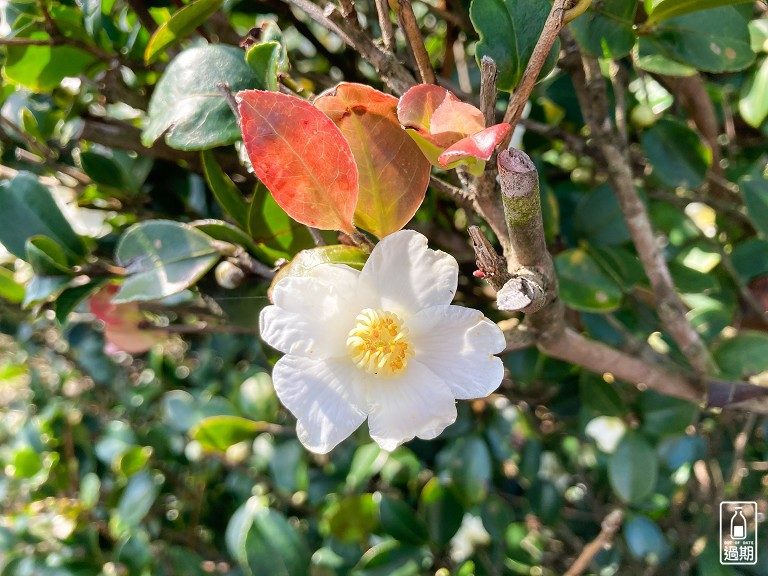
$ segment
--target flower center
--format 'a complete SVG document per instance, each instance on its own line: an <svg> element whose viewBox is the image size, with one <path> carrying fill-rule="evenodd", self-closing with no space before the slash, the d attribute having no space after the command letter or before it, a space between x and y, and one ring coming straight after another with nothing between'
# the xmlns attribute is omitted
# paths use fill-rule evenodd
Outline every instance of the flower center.
<svg viewBox="0 0 768 576"><path fill-rule="evenodd" d="M365 309L357 316L355 325L349 333L346 344L350 355L357 366L370 374L387 377L399 374L406 368L409 357L413 356L413 349L409 340L407 328L403 326L403 322L396 314L381 310Z"/></svg>

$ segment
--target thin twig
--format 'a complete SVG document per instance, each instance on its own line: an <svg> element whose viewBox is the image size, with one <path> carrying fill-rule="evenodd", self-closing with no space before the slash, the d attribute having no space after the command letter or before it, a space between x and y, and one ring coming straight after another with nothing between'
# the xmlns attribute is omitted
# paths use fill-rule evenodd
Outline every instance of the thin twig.
<svg viewBox="0 0 768 576"><path fill-rule="evenodd" d="M237 121L238 125L240 124L240 114L237 102L229 84L226 82L216 82L216 88L221 92Z"/></svg>
<svg viewBox="0 0 768 576"><path fill-rule="evenodd" d="M378 20L381 32L381 40L387 52L395 53L394 30L390 16L390 10L388 0L375 0L376 7L378 16Z"/></svg>
<svg viewBox="0 0 768 576"><path fill-rule="evenodd" d="M546 60L558 36L566 23L585 10L592 0L579 0L575 4L570 0L555 0L551 10L545 22L544 27L513 96L509 103L504 118L504 122L508 122L512 128L508 136L502 144L500 148L506 148L510 141L514 130L522 115L523 111Z"/></svg>
<svg viewBox="0 0 768 576"><path fill-rule="evenodd" d="M493 59L486 55L481 58L480 108L483 114L486 128L496 124L496 118L497 80L498 72L496 63Z"/></svg>
<svg viewBox="0 0 768 576"><path fill-rule="evenodd" d="M571 567L567 571L564 576L578 576L588 569L590 564L596 555L611 544L616 533L620 528L623 521L623 511L616 509L611 512L606 516L601 525L601 531L595 539L584 547L582 551Z"/></svg>
<svg viewBox="0 0 768 576"><path fill-rule="evenodd" d="M398 0L400 25L406 39L406 42L416 62L420 77L423 83L432 84L437 84L437 79L429 58L410 0Z"/></svg>
<svg viewBox="0 0 768 576"><path fill-rule="evenodd" d="M318 229L307 225L307 229L315 244L315 246L322 246L327 245L327 243L322 236Z"/></svg>
<svg viewBox="0 0 768 576"><path fill-rule="evenodd" d="M738 494L740 485L743 479L744 461L744 453L749 439L756 422L757 416L755 413L749 413L741 430L735 439L733 445L734 449L733 454L733 461L730 480L726 488L728 495L734 495Z"/></svg>

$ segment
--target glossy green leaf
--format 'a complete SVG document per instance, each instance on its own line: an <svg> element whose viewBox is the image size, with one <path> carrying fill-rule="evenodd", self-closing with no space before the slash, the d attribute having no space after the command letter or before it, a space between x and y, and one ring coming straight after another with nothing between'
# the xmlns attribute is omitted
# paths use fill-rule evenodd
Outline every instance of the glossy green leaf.
<svg viewBox="0 0 768 576"><path fill-rule="evenodd" d="M36 274L43 275L74 275L68 266L66 255L58 243L44 236L34 236L27 239L25 245L26 261L28 261Z"/></svg>
<svg viewBox="0 0 768 576"><path fill-rule="evenodd" d="M44 45L15 45L6 47L7 55L3 68L4 78L13 83L19 84L37 92L47 92L57 87L64 77L76 77L83 73L90 65L96 62L96 57L85 51L70 45L60 45L56 46ZM33 31L24 37L30 40L46 41L50 39L48 33L38 30Z"/></svg>
<svg viewBox="0 0 768 576"><path fill-rule="evenodd" d="M140 191L153 165L153 160L148 157L134 155L128 152L91 145L88 150L81 151L79 157L80 165L84 172L96 183L116 189L121 194L136 194Z"/></svg>
<svg viewBox="0 0 768 576"><path fill-rule="evenodd" d="M256 87L266 90L275 91L278 89L278 80L277 75L283 49L280 43L272 41L257 44L248 49L245 55L246 62L254 72L256 80Z"/></svg>
<svg viewBox="0 0 768 576"><path fill-rule="evenodd" d="M665 184L672 187L679 187L696 188L704 182L708 168L711 163L711 152L703 143L697 134L681 122L670 118L662 118L653 126L643 132L641 139L645 153L654 170L654 174Z"/></svg>
<svg viewBox="0 0 768 576"><path fill-rule="evenodd" d="M178 293L192 285L210 269L220 256L210 237L189 225L176 222L159 220L149 220L137 224L129 228L121 237L115 251L115 258L118 264L124 267L128 273L118 293L113 299L114 303L159 299Z"/></svg>
<svg viewBox="0 0 768 576"><path fill-rule="evenodd" d="M652 2L653 7L650 13L647 21L647 25L653 24L661 21L691 13L716 8L751 2L751 0L656 0Z"/></svg>
<svg viewBox="0 0 768 576"><path fill-rule="evenodd" d="M757 19L749 22L750 44L754 52L768 52L768 19Z"/></svg>
<svg viewBox="0 0 768 576"><path fill-rule="evenodd" d="M442 450L438 456L438 466L451 480L462 500L469 504L480 502L486 497L489 483L491 478L491 456L487 444L480 436L471 435L457 438L455 441Z"/></svg>
<svg viewBox="0 0 768 576"><path fill-rule="evenodd" d="M401 127L397 113L398 99L365 85L352 83L341 83L333 89L320 95L314 102L315 107L322 111L334 122L350 145L358 170L359 193L354 215L356 224L380 238L401 229L413 216L424 199L429 181L430 167L428 160L420 153L418 147Z"/></svg>
<svg viewBox="0 0 768 576"><path fill-rule="evenodd" d="M610 186L606 184L598 187L582 196L577 206L574 216L574 227L577 232L595 244L615 245L623 243L630 239L630 233L626 226L621 209L617 199Z"/></svg>
<svg viewBox="0 0 768 576"><path fill-rule="evenodd" d="M739 109L742 118L751 126L758 129L768 115L768 58L764 58L762 62L750 75L740 92Z"/></svg>
<svg viewBox="0 0 768 576"><path fill-rule="evenodd" d="M343 264L361 270L369 255L359 248L353 246L339 245L331 245L329 246L321 246L299 252L288 265L280 269L272 283L273 287L282 278L293 276L304 276L310 273L314 267L326 264Z"/></svg>
<svg viewBox="0 0 768 576"><path fill-rule="evenodd" d="M66 252L70 263L78 263L87 252L84 242L72 229L47 188L39 183L36 177L30 173L22 172L12 179L0 182L0 212L3 218L3 223L0 227L0 242L12 253L22 259L26 257L26 240L34 236L44 236L58 243Z"/></svg>
<svg viewBox="0 0 768 576"><path fill-rule="evenodd" d="M636 43L633 52L633 59L637 64L638 67L648 72L673 76L685 77L694 75L698 72L695 67L684 64L675 59L673 54L669 50L649 36L641 36Z"/></svg>
<svg viewBox="0 0 768 576"><path fill-rule="evenodd" d="M365 542L378 525L377 507L372 494L366 493L355 495L351 495L340 498L327 507L320 520L320 531L325 535L330 535L345 543L356 543Z"/></svg>
<svg viewBox="0 0 768 576"><path fill-rule="evenodd" d="M768 335L762 332L744 330L734 337L723 341L715 350L714 357L725 378L741 379L761 373L768 370Z"/></svg>
<svg viewBox="0 0 768 576"><path fill-rule="evenodd" d="M570 25L579 44L594 56L618 59L623 57L630 53L636 38L633 28L634 16L637 6L637 0L604 0L606 1L591 4L587 12L575 19Z"/></svg>
<svg viewBox="0 0 768 576"><path fill-rule="evenodd" d="M691 424L695 423L699 408L693 403L680 399L668 397L652 391L646 391L639 398L638 406L642 422L642 430L650 436L660 436L672 434L683 433Z"/></svg>
<svg viewBox="0 0 768 576"><path fill-rule="evenodd" d="M267 507L256 497L252 497L235 512L228 524L225 537L228 551L237 560L247 576L259 576L268 567L270 576L309 576L310 552L302 536L280 512Z"/></svg>
<svg viewBox="0 0 768 576"><path fill-rule="evenodd" d="M255 243L251 237L238 227L228 222L214 219L192 221L188 224L203 232L213 239L241 246L256 256L261 257L265 255L264 251Z"/></svg>
<svg viewBox="0 0 768 576"><path fill-rule="evenodd" d="M142 143L149 147L159 138L165 134L165 142L171 147L183 150L204 150L233 143L240 138L240 130L234 115L217 84L226 82L233 93L255 86L255 80L252 69L245 63L241 49L220 44L210 44L205 46L187 49L177 56L168 66L153 92L148 109L148 121L142 134Z"/></svg>
<svg viewBox="0 0 768 576"><path fill-rule="evenodd" d="M235 184L221 168L212 150L201 151L201 158L204 172L207 183L220 205L244 231L248 229L248 204Z"/></svg>
<svg viewBox="0 0 768 576"><path fill-rule="evenodd" d="M71 284L71 278L68 276L48 276L34 275L25 288L25 295L22 304L22 308L29 308L36 305L53 299L66 289Z"/></svg>
<svg viewBox="0 0 768 576"><path fill-rule="evenodd" d="M658 463L655 452L649 443L643 437L636 433L628 433L623 437L618 446L610 458L608 466L609 479L614 492L623 500L632 503L640 502L649 496L654 490L658 474Z"/></svg>
<svg viewBox="0 0 768 576"><path fill-rule="evenodd" d="M666 20L658 24L648 36L674 59L703 71L716 73L736 71L746 68L754 61L755 55L750 46L750 38L747 22L737 10L732 7L727 6L710 10L693 13Z"/></svg>
<svg viewBox="0 0 768 576"><path fill-rule="evenodd" d="M768 179L749 176L739 180L739 187L743 196L748 215L753 225L760 234L764 237L768 237ZM768 93L766 93L766 99L768 99Z"/></svg>
<svg viewBox="0 0 768 576"><path fill-rule="evenodd" d="M144 472L133 475L130 479L122 495L118 504L117 511L120 520L122 524L128 527L135 527L147 515L159 493L159 487L152 476L149 472Z"/></svg>
<svg viewBox="0 0 768 576"><path fill-rule="evenodd" d="M265 430L265 422L259 422L236 416L224 415L206 417L198 422L190 431L190 436L197 441L207 450L224 452L231 446L240 442L253 439L257 434Z"/></svg>
<svg viewBox="0 0 768 576"><path fill-rule="evenodd" d="M458 530L461 525L464 513L464 508L452 489L442 483L439 478L434 477L424 487L419 497L419 514L424 520L427 525L431 539L441 545L446 545Z"/></svg>
<svg viewBox="0 0 768 576"><path fill-rule="evenodd" d="M372 442L358 447L355 451L346 480L346 485L353 489L359 487L369 480L374 474L378 473L386 461L388 456L387 452L383 452L375 442Z"/></svg>
<svg viewBox="0 0 768 576"><path fill-rule="evenodd" d="M615 417L622 417L626 416L628 409L624 401L617 390L617 385L607 383L602 377L586 373L581 378L579 384L579 397L584 406L590 408L595 414L604 416Z"/></svg>
<svg viewBox="0 0 768 576"><path fill-rule="evenodd" d="M561 298L566 305L576 310L588 312L606 312L617 308L621 302L622 296L621 288L614 282L612 278L605 274L587 252L580 248L567 250L557 255L554 260L560 284Z"/></svg>
<svg viewBox="0 0 768 576"><path fill-rule="evenodd" d="M149 64L153 62L170 47L176 44L201 25L223 4L223 0L194 0L179 10L168 20L158 27L148 42L144 55L145 62Z"/></svg>
<svg viewBox="0 0 768 576"><path fill-rule="evenodd" d="M735 245L731 254L731 260L740 278L744 282L748 282L753 279L768 273L768 240L757 238L751 238Z"/></svg>
<svg viewBox="0 0 768 576"><path fill-rule="evenodd" d="M13 272L5 267L0 266L0 298L12 303L19 303L23 301L25 292L24 286L21 285L15 282Z"/></svg>
<svg viewBox="0 0 768 576"><path fill-rule="evenodd" d="M305 226L292 219L277 203L263 184L259 184L254 192L249 209L248 220L248 231L261 250L273 261L282 258L289 260L300 251L315 245L313 238Z"/></svg>
<svg viewBox="0 0 768 576"><path fill-rule="evenodd" d="M650 519L643 516L635 516L626 522L623 528L623 535L630 553L635 558L644 560L649 563L657 564L665 561L672 551L658 525Z"/></svg>
<svg viewBox="0 0 768 576"><path fill-rule="evenodd" d="M426 525L417 517L414 510L406 503L401 500L386 496L382 496L379 505L379 510L381 529L387 534L399 541L404 543L418 545L427 543L429 537Z"/></svg>
<svg viewBox="0 0 768 576"><path fill-rule="evenodd" d="M550 9L549 4L533 0L472 0L470 7L470 19L481 38L476 49L476 58L480 61L483 55L487 55L494 59L498 67L498 89L510 92L516 87L520 80L542 30ZM539 77L545 77L555 65L560 48L560 43L558 39L549 54Z"/></svg>
<svg viewBox="0 0 768 576"><path fill-rule="evenodd" d="M401 544L393 539L376 545L365 552L352 573L355 576L420 576L425 574L425 570L431 563L430 554L424 548Z"/></svg>
<svg viewBox="0 0 768 576"><path fill-rule="evenodd" d="M54 306L57 321L61 324L66 323L70 313L74 311L88 296L107 282L108 278L96 278L85 284L65 289L56 299Z"/></svg>

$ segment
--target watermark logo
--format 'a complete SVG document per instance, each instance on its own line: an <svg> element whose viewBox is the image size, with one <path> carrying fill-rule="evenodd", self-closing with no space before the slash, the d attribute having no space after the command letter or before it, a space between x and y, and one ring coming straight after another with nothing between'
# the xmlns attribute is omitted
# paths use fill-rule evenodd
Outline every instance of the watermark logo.
<svg viewBox="0 0 768 576"><path fill-rule="evenodd" d="M756 502L734 501L723 501L720 505L720 563L724 565L753 565L757 563L757 507Z"/></svg>

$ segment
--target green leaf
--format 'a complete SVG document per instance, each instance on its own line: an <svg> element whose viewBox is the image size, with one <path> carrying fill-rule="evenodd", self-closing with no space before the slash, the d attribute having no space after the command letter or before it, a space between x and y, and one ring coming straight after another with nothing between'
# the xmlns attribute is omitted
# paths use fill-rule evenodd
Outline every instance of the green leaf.
<svg viewBox="0 0 768 576"><path fill-rule="evenodd" d="M438 477L434 477L423 488L419 498L419 514L426 522L431 539L441 546L445 546L455 534L461 525L464 513L463 506L450 487L443 485Z"/></svg>
<svg viewBox="0 0 768 576"><path fill-rule="evenodd" d="M463 501L469 504L479 503L486 497L492 473L491 466L491 456L485 441L479 436L472 435L460 437L454 442L445 447L438 455L438 466L452 481Z"/></svg>
<svg viewBox="0 0 768 576"><path fill-rule="evenodd" d="M159 493L159 487L149 472L143 472L134 475L130 478L118 504L117 511L121 523L127 527L133 527L137 526L150 510Z"/></svg>
<svg viewBox="0 0 768 576"><path fill-rule="evenodd" d="M510 92L516 87L529 60L550 10L549 4L535 0L472 0L470 7L470 18L480 37L480 41L476 48L476 57L479 63L485 54L494 59L498 68L498 89ZM556 63L561 43L557 40L548 56L540 74L542 78L550 72Z"/></svg>
<svg viewBox="0 0 768 576"><path fill-rule="evenodd" d="M768 179L762 178L755 178L750 175L739 180L739 185L744 201L748 216L758 232L764 237L768 237ZM768 101L768 93L766 93L766 98Z"/></svg>
<svg viewBox="0 0 768 576"><path fill-rule="evenodd" d="M747 67L755 60L755 55L751 48L747 22L737 10L732 7L724 7L700 12L696 12L667 20L657 25L648 37L674 59L703 71L717 73L737 71Z"/></svg>
<svg viewBox="0 0 768 576"><path fill-rule="evenodd" d="M191 221L189 225L203 232L215 240L226 242L244 247L253 254L259 257L265 256L265 251L256 244L249 235L239 228L231 223L220 220L212 219Z"/></svg>
<svg viewBox="0 0 768 576"><path fill-rule="evenodd" d="M580 378L579 389L579 397L583 405L589 408L595 413L603 416L616 417L623 417L627 415L628 410L624 402L616 389L616 385L609 384L600 377L584 372Z"/></svg>
<svg viewBox="0 0 768 576"><path fill-rule="evenodd" d="M371 548L364 554L351 574L355 576L420 576L426 573L426 569L431 563L430 555L424 548L401 544L391 539Z"/></svg>
<svg viewBox="0 0 768 576"><path fill-rule="evenodd" d="M140 191L153 165L153 160L148 157L99 146L91 145L90 149L79 153L80 166L93 181L101 185L116 189L121 194L135 194Z"/></svg>
<svg viewBox="0 0 768 576"><path fill-rule="evenodd" d="M248 230L251 235L272 261L282 258L290 259L301 250L315 245L308 228L294 220L281 208L263 185L259 184L255 191L250 205Z"/></svg>
<svg viewBox="0 0 768 576"><path fill-rule="evenodd" d="M172 147L183 150L203 150L233 143L241 137L240 129L232 112L217 84L226 82L233 93L253 87L255 83L253 72L245 62L240 49L219 44L210 44L205 46L191 48L182 52L169 64L153 92L148 109L148 121L142 135L142 143L148 148L165 133L165 143Z"/></svg>
<svg viewBox="0 0 768 576"><path fill-rule="evenodd" d="M564 303L573 309L588 312L605 312L615 309L620 305L622 297L621 289L612 278L606 275L586 251L580 248L574 248L558 254L555 258L555 267L559 278L561 297Z"/></svg>
<svg viewBox="0 0 768 576"><path fill-rule="evenodd" d="M235 512L228 524L225 537L228 551L237 561L248 576L256 576L264 573L267 566L270 576L305 576L309 575L310 553L306 543L301 535L282 514L265 506L257 497L252 497Z"/></svg>
<svg viewBox="0 0 768 576"><path fill-rule="evenodd" d="M658 525L651 520L643 516L635 516L627 521L623 528L623 535L631 555L637 559L658 565L666 560L672 551Z"/></svg>
<svg viewBox="0 0 768 576"><path fill-rule="evenodd" d="M3 218L3 224L0 228L0 241L9 252L22 259L26 258L26 242L29 237L44 236L59 244L67 252L69 263L78 263L87 252L84 242L72 229L69 223L63 215L48 189L39 183L35 176L26 172L20 172L14 179L0 182L0 212Z"/></svg>
<svg viewBox="0 0 768 576"><path fill-rule="evenodd" d="M673 76L685 77L695 75L697 72L696 68L675 60L673 54L663 46L650 37L646 36L641 36L638 40L633 50L634 60L640 68L648 72Z"/></svg>
<svg viewBox="0 0 768 576"><path fill-rule="evenodd" d="M24 300L25 290L23 286L15 282L14 277L14 273L10 270L1 266L0 267L0 297L11 303L20 303Z"/></svg>
<svg viewBox="0 0 768 576"><path fill-rule="evenodd" d="M92 293L107 282L108 278L96 278L85 284L68 288L63 291L56 299L54 306L57 321L61 324L65 324L70 313L84 300Z"/></svg>
<svg viewBox="0 0 768 576"><path fill-rule="evenodd" d="M723 377L738 379L747 378L768 370L768 335L762 332L744 330L735 337L725 340L717 347L714 353L715 361L721 369Z"/></svg>
<svg viewBox="0 0 768 576"><path fill-rule="evenodd" d="M346 479L346 485L351 489L359 488L375 474L379 472L387 459L388 454L382 451L376 443L372 442L361 446L356 449Z"/></svg>
<svg viewBox="0 0 768 576"><path fill-rule="evenodd" d="M190 436L201 444L206 450L225 452L230 446L246 440L251 440L259 433L265 430L265 422L259 422L236 416L224 415L218 415L205 418L198 422L190 431Z"/></svg>
<svg viewBox="0 0 768 576"><path fill-rule="evenodd" d="M669 118L662 118L654 125L642 133L641 139L644 150L654 170L654 174L665 184L671 187L680 187L695 188L701 185L705 180L707 171L711 163L711 151L703 143L697 134L680 121Z"/></svg>
<svg viewBox="0 0 768 576"><path fill-rule="evenodd" d="M309 274L314 267L326 264L344 264L359 270L363 267L369 255L359 248L353 246L339 245L331 245L329 246L321 246L299 252L288 265L281 268L272 283L272 287L283 278L291 276L304 276Z"/></svg>
<svg viewBox="0 0 768 576"><path fill-rule="evenodd" d="M594 244L602 244L611 245L620 244L630 239L630 233L626 226L621 209L617 199L610 186L606 184L596 188L582 196L577 206L574 216L574 227L577 232Z"/></svg>
<svg viewBox="0 0 768 576"><path fill-rule="evenodd" d="M43 45L39 46L31 45L14 45L6 47L7 53L3 70L4 78L13 83L19 84L36 92L49 92L58 86L64 77L77 77L96 61L96 57L89 53L78 48L66 44L57 46ZM30 40L47 41L51 37L43 31L36 30L22 37Z"/></svg>
<svg viewBox="0 0 768 576"><path fill-rule="evenodd" d="M171 46L175 45L195 29L206 21L223 4L223 0L194 0L179 10L156 30L148 42L144 55L144 60L148 64L153 62Z"/></svg>
<svg viewBox="0 0 768 576"><path fill-rule="evenodd" d="M244 231L248 229L248 216L249 206L237 187L219 165L212 150L201 151L201 158L207 183L220 205Z"/></svg>
<svg viewBox="0 0 768 576"><path fill-rule="evenodd" d="M125 267L128 273L119 291L112 300L115 303L152 300L160 299L178 293L192 285L210 269L220 256L209 236L186 224L160 220L148 220L130 227L119 240L115 253L115 259L119 265Z"/></svg>
<svg viewBox="0 0 768 576"><path fill-rule="evenodd" d="M401 542L417 545L427 543L429 537L427 527L416 515L413 509L407 504L401 500L386 496L382 496L379 506L381 528L389 535Z"/></svg>
<svg viewBox="0 0 768 576"><path fill-rule="evenodd" d="M22 305L23 308L29 308L38 304L49 301L57 296L67 288L71 282L71 278L67 276L46 276L34 275L26 286L25 295Z"/></svg>
<svg viewBox="0 0 768 576"><path fill-rule="evenodd" d="M635 34L633 29L634 17L637 6L637 0L604 0L606 1L591 4L587 12L573 21L570 25L579 44L594 56L617 59L622 58L630 53L635 42Z"/></svg>
<svg viewBox="0 0 768 576"><path fill-rule="evenodd" d="M653 24L665 20L686 14L716 8L751 2L751 0L659 0L652 2L653 8L648 17L647 25Z"/></svg>
<svg viewBox="0 0 768 576"><path fill-rule="evenodd" d="M739 104L739 111L743 119L751 126L758 129L768 115L768 58L764 58L761 64L750 75L741 90Z"/></svg>
<svg viewBox="0 0 768 576"><path fill-rule="evenodd" d="M275 91L278 89L278 84L277 75L282 53L282 47L279 42L271 41L254 45L246 51L245 60L254 72L256 80L256 86L260 89Z"/></svg>
<svg viewBox="0 0 768 576"><path fill-rule="evenodd" d="M628 433L623 437L615 451L610 458L608 466L609 480L614 491L619 497L628 502L635 503L642 501L652 493L656 484L658 473L658 464L654 450L643 437L635 433Z"/></svg>
<svg viewBox="0 0 768 576"><path fill-rule="evenodd" d="M306 490L308 485L308 472L307 451L298 440L294 439L278 444L275 448L269 464L270 474L276 488L292 495L301 490Z"/></svg>
<svg viewBox="0 0 768 576"><path fill-rule="evenodd" d="M30 264L35 273L41 275L72 275L73 273L68 267L66 255L58 243L44 236L34 236L27 239L25 246L26 259Z"/></svg>
<svg viewBox="0 0 768 576"><path fill-rule="evenodd" d="M345 543L358 543L367 541L371 532L375 530L378 524L376 504L371 493L346 496L335 501L325 509L320 520L320 529L322 534L331 536Z"/></svg>
<svg viewBox="0 0 768 576"><path fill-rule="evenodd" d="M638 406L642 421L642 430L652 436L658 436L681 433L685 431L688 426L694 423L699 410L695 404L687 401L662 395L652 391L647 391L640 395Z"/></svg>
<svg viewBox="0 0 768 576"><path fill-rule="evenodd" d="M760 238L752 238L735 245L731 254L731 260L742 282L748 282L753 279L768 273L768 241Z"/></svg>

